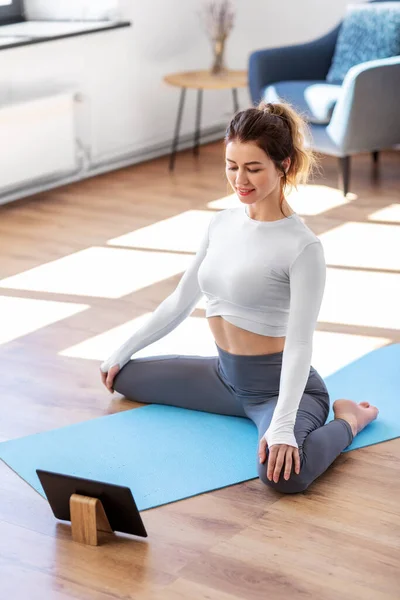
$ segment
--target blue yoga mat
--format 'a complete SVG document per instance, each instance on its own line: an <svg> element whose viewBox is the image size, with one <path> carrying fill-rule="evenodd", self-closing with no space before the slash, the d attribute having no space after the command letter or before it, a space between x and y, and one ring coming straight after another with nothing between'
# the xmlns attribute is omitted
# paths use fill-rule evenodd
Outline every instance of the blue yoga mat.
<svg viewBox="0 0 400 600"><path fill-rule="evenodd" d="M230 417L160 405L149 405L81 423L1 443L0 458L45 498L44 491L35 472L37 468L123 485L131 489L139 510L143 510L248 480L257 477L257 431L255 425L246 418ZM350 398L358 402L365 400L380 407L379 417L357 436L347 451L395 438L400 436L400 344L395 344L372 352L325 379L332 401L337 398ZM331 411L328 422L334 417Z"/></svg>

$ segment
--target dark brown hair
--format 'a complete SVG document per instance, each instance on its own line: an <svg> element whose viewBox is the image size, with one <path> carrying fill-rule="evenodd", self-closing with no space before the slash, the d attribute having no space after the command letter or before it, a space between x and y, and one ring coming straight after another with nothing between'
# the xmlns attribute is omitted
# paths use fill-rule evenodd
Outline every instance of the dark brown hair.
<svg viewBox="0 0 400 600"><path fill-rule="evenodd" d="M305 146L306 121L291 105L285 102L275 103L267 103L262 101L259 105L236 113L227 127L225 138L225 145L232 141L247 142L255 142L267 155L274 163L276 168L282 172L281 185L281 197L280 202L281 210L285 192L287 188L297 187L297 183L305 183L312 169L316 164L316 160L312 151ZM291 160L290 165L286 173L282 163L288 156Z"/></svg>

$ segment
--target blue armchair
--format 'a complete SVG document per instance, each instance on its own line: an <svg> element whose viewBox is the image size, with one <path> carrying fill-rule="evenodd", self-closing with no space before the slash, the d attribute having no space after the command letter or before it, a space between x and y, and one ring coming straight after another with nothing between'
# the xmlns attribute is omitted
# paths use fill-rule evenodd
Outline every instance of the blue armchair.
<svg viewBox="0 0 400 600"><path fill-rule="evenodd" d="M309 144L315 151L338 157L344 196L349 190L351 155L362 152L371 152L376 165L379 150L392 147L400 142L400 118L399 114L400 82L400 55L368 61L351 67L340 82L326 81L331 65L342 22L335 29L317 40L302 44L255 51L249 56L249 83L251 99L254 105L263 99L269 102L286 100L302 113L308 122L310 135ZM379 3L386 0L372 0Z"/></svg>

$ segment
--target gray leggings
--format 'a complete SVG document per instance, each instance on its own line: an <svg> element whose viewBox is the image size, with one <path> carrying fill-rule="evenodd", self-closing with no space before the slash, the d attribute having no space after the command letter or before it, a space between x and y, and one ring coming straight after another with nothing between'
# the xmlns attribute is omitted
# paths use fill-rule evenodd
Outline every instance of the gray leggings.
<svg viewBox="0 0 400 600"><path fill-rule="evenodd" d="M131 359L114 378L114 389L129 399L143 403L163 404L220 414L251 418L257 427L260 440L269 426L278 397L283 352L265 355L236 355L228 353L217 346L218 356L211 357L168 355ZM294 432L299 448L301 470L298 475L292 471L289 481L283 478L283 468L278 483L267 480L267 462L259 463L257 446L255 453L259 477L267 485L283 493L294 493L304 491L318 476L322 474L343 450L352 442L353 434L350 425L344 420L336 419L325 425L329 410L329 394L323 380L316 370L311 366L308 380L298 409Z"/></svg>

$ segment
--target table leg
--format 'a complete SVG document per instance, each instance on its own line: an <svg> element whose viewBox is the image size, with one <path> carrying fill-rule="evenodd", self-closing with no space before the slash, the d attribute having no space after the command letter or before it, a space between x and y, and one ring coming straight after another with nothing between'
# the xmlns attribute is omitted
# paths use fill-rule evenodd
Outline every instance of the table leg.
<svg viewBox="0 0 400 600"><path fill-rule="evenodd" d="M202 98L203 90L198 88L197 97L196 122L195 136L194 139L193 154L198 155L199 153L200 128L201 117L202 103Z"/></svg>
<svg viewBox="0 0 400 600"><path fill-rule="evenodd" d="M237 90L236 88L232 88L233 98L234 110L235 114L239 109L238 97Z"/></svg>
<svg viewBox="0 0 400 600"><path fill-rule="evenodd" d="M182 87L181 92L180 99L174 136L171 153L170 157L169 170L172 171L174 167L176 152L178 144L180 128L181 124L183 111L186 92L186 88Z"/></svg>

